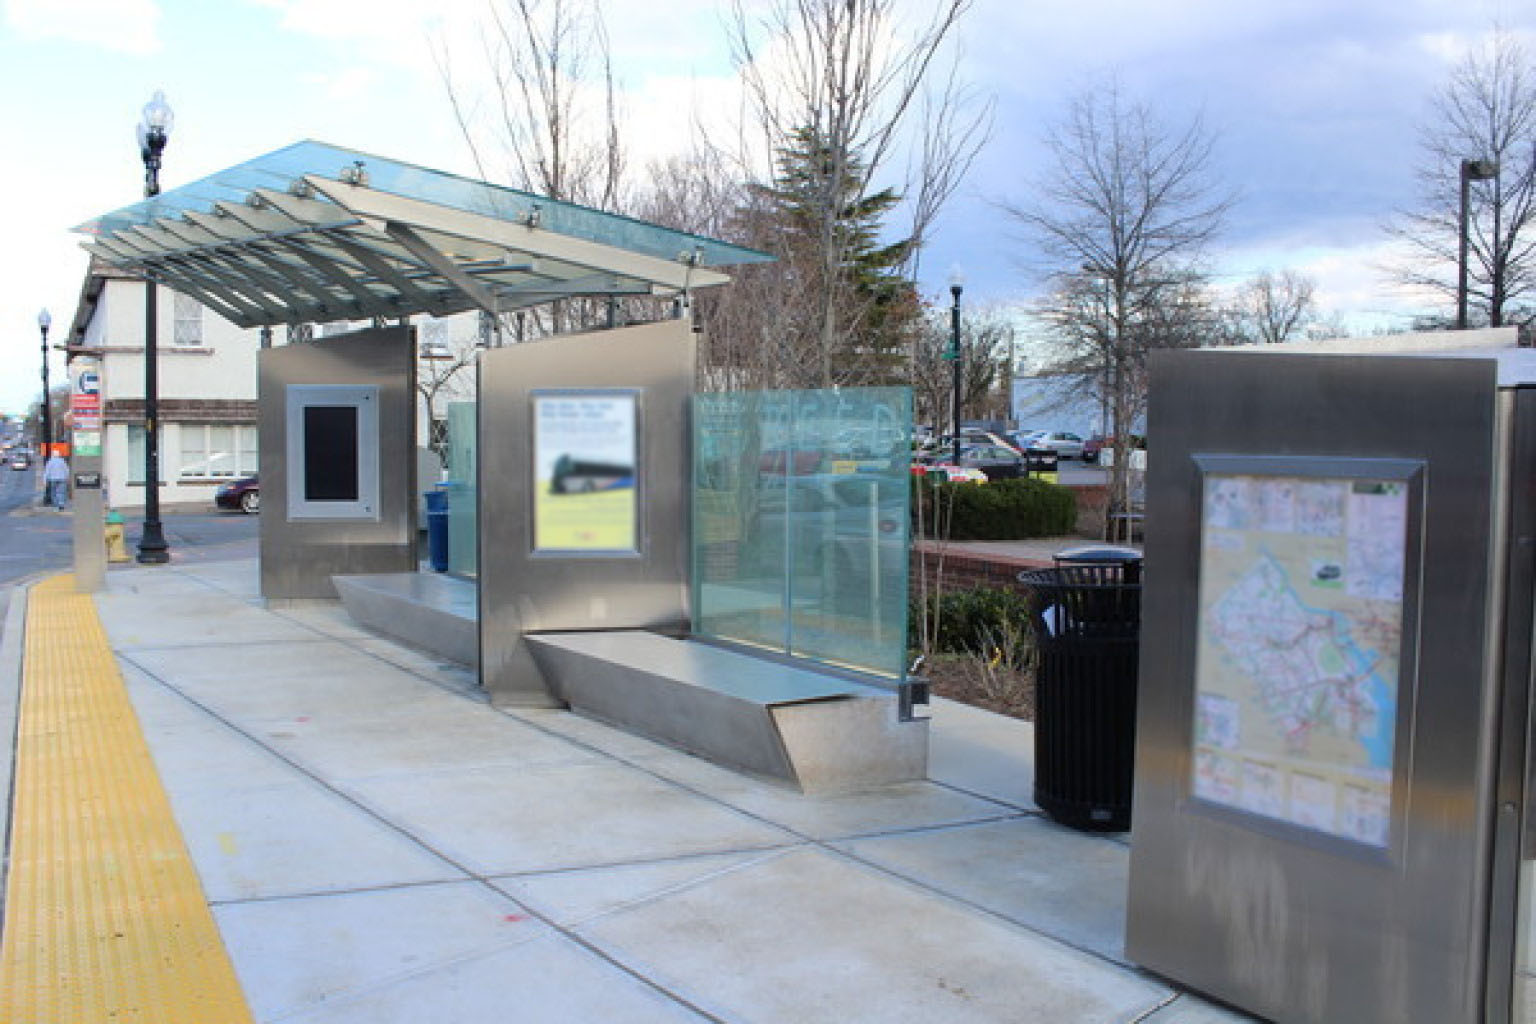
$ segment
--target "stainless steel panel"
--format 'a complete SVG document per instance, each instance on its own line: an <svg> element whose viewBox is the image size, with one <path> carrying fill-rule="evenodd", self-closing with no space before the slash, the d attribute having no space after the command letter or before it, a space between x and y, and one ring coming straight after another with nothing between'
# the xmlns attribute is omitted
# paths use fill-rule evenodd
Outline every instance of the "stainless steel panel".
<svg viewBox="0 0 1536 1024"><path fill-rule="evenodd" d="M562 337L487 351L481 361L479 415L479 547L481 682L500 704L547 705L558 703L528 651L524 633L560 630L642 628L676 632L687 631L688 530L690 475L688 408L694 380L695 339L686 321L678 320L577 336ZM633 388L639 390L640 451L638 489L640 551L636 554L587 554L567 556L533 552L532 502L535 473L532 435L532 391L553 388Z"/></svg>
<svg viewBox="0 0 1536 1024"><path fill-rule="evenodd" d="M266 349L259 352L260 466L263 511L260 522L262 595L267 599L336 598L331 575L409 572L417 570L417 502L415 421L415 330L406 326L370 329L314 342ZM380 497L377 520L288 519L286 456L287 445L286 396L289 386L338 386L343 385L378 388L378 474Z"/></svg>
<svg viewBox="0 0 1536 1024"><path fill-rule="evenodd" d="M1251 1011L1286 1021L1474 1021L1482 1014L1489 905L1497 677L1499 554L1495 467L1500 445L1493 362L1484 360L1184 352L1159 354L1152 366L1146 566L1127 952L1134 961ZM1215 813L1190 797L1201 524L1200 455L1373 458L1421 461L1425 467L1417 615L1404 614L1405 649L1417 648L1416 670L1399 683L1394 797L1401 796L1392 847L1379 852L1290 826L1269 827L1244 815Z"/></svg>
<svg viewBox="0 0 1536 1024"><path fill-rule="evenodd" d="M1536 467L1536 389L1526 387L1502 393L1501 413L1507 413L1510 455L1505 475L1509 509L1503 650L1503 691L1498 721L1497 810L1489 939L1488 1020L1530 1021L1533 1005L1525 995L1531 983L1533 968L1530 923L1536 892L1531 885L1531 864L1536 853L1536 744L1532 744L1532 647L1536 640Z"/></svg>

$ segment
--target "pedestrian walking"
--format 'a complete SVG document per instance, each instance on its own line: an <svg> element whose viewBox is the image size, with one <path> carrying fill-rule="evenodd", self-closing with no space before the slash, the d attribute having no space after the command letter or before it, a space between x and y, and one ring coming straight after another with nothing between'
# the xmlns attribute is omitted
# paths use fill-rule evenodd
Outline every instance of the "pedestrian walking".
<svg viewBox="0 0 1536 1024"><path fill-rule="evenodd" d="M45 500L61 512L65 507L68 499L70 470L67 462L59 453L55 452L49 456L44 468Z"/></svg>

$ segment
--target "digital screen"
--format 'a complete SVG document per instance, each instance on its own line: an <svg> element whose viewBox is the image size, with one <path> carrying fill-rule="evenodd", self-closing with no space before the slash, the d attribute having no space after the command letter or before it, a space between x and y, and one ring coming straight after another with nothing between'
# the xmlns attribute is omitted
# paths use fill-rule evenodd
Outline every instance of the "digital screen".
<svg viewBox="0 0 1536 1024"><path fill-rule="evenodd" d="M308 405L303 408L303 492L305 501L358 501L360 492L359 467L359 433L358 408L354 405Z"/></svg>

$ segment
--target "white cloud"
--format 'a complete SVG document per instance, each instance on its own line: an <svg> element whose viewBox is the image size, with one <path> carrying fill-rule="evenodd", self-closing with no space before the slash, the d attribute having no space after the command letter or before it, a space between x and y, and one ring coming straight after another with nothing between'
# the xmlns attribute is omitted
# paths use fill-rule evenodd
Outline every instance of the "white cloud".
<svg viewBox="0 0 1536 1024"><path fill-rule="evenodd" d="M157 31L163 14L155 0L8 0L5 11L6 25L29 40L57 39L129 54L144 55L158 52L162 46Z"/></svg>

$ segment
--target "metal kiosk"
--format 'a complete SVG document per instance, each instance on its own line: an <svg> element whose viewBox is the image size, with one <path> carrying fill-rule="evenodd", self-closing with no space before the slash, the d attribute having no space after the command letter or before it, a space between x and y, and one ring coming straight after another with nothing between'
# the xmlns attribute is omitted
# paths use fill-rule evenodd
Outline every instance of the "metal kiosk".
<svg viewBox="0 0 1536 1024"><path fill-rule="evenodd" d="M1149 432L1157 448L1148 473L1147 562L1127 944L1131 960L1254 1013L1284 1021L1451 1022L1531 1020L1530 877L1536 860L1530 732L1533 590L1536 579L1536 351L1515 348L1513 329L1408 339L1410 348L1476 343L1485 349L1385 355L1210 351L1163 353L1153 366Z"/></svg>

